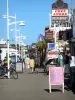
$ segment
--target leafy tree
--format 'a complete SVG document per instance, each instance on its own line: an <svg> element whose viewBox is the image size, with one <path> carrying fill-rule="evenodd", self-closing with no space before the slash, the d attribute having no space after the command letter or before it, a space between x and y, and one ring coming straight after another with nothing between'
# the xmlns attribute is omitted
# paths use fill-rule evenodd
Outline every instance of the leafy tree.
<svg viewBox="0 0 75 100"><path fill-rule="evenodd" d="M40 51L41 57L41 63L42 63L46 55L47 42L44 40L37 42L36 45L38 51Z"/></svg>

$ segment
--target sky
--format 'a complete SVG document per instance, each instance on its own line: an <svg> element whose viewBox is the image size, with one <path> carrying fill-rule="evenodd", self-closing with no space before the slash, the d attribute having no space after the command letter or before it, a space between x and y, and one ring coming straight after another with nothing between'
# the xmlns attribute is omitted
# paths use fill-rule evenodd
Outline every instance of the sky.
<svg viewBox="0 0 75 100"><path fill-rule="evenodd" d="M52 3L53 3L57 0L9 0L9 16L14 16L16 12L17 21L25 21L25 26L21 26L17 25L17 31L20 27L20 32L22 35L27 37L27 39L23 40L25 44L29 45L33 43L37 42L37 37L38 39L39 34L41 34L45 35L44 31L45 27L49 25L49 13L51 13L51 9ZM6 27L7 29L6 23L6 19L3 18L3 15L5 15L7 10L6 7L6 1L8 0L0 0L0 39L2 38L6 40L7 38L7 32ZM10 31L11 30L11 29L15 29L15 27L16 26L12 25L10 26L10 30L9 30L10 32L10 42L13 43L14 41L14 39L15 31L11 31ZM70 3L71 5L70 1L72 0L64 0L65 2L69 4L69 9L70 7ZM10 19L10 22L14 22L14 19ZM19 32L16 33L19 34ZM74 1L75 3L75 0Z"/></svg>

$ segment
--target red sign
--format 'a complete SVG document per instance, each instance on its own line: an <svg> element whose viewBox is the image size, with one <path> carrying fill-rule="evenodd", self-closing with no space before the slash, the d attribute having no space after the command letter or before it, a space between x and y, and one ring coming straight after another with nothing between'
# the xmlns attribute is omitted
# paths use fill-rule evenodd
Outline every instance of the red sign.
<svg viewBox="0 0 75 100"><path fill-rule="evenodd" d="M58 55L59 53L60 52L56 52L52 51L54 52L51 51L49 52L48 53L48 54L53 55Z"/></svg>
<svg viewBox="0 0 75 100"><path fill-rule="evenodd" d="M57 51L49 51L47 55L47 58L50 59L54 59L58 58L58 56L59 52Z"/></svg>
<svg viewBox="0 0 75 100"><path fill-rule="evenodd" d="M56 10L52 10L52 16L68 16L68 10L66 9L60 9Z"/></svg>

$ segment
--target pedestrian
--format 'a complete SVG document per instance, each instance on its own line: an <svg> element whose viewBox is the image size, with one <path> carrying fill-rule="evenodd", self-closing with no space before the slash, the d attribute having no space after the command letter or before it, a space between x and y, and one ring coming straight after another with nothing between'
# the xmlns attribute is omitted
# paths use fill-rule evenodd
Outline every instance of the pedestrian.
<svg viewBox="0 0 75 100"><path fill-rule="evenodd" d="M25 61L26 57L24 57L23 60L23 69L24 73L26 70L26 66Z"/></svg>
<svg viewBox="0 0 75 100"><path fill-rule="evenodd" d="M64 55L63 56L64 67L64 71L65 75L71 74L70 73L70 62L71 56L69 56L68 51L65 51Z"/></svg>
<svg viewBox="0 0 75 100"><path fill-rule="evenodd" d="M30 64L29 66L30 62L30 59L28 55L27 56L25 60L25 64L26 70L29 74Z"/></svg>
<svg viewBox="0 0 75 100"><path fill-rule="evenodd" d="M35 58L35 73L38 73L39 62L37 61L39 61L37 55Z"/></svg>
<svg viewBox="0 0 75 100"><path fill-rule="evenodd" d="M63 56L62 52L64 51L59 51L58 60L58 64L59 66L63 66Z"/></svg>
<svg viewBox="0 0 75 100"><path fill-rule="evenodd" d="M23 58L23 63L22 61L23 65L23 71L25 71L25 58Z"/></svg>
<svg viewBox="0 0 75 100"><path fill-rule="evenodd" d="M34 60L32 56L30 59L30 67L33 74L34 71Z"/></svg>

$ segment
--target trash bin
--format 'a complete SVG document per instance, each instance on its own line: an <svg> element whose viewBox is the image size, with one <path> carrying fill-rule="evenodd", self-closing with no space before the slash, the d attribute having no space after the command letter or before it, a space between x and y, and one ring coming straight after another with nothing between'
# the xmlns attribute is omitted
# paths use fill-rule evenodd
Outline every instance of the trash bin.
<svg viewBox="0 0 75 100"><path fill-rule="evenodd" d="M16 72L22 73L23 71L23 63L21 62L17 62L16 65Z"/></svg>

